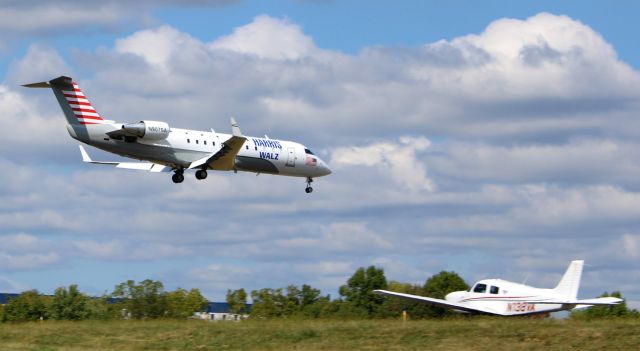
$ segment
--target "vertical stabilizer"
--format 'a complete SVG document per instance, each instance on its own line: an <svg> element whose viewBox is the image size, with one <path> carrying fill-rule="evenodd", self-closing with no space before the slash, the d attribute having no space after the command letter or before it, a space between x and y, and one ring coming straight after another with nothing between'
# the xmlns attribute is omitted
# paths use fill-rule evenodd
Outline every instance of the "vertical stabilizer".
<svg viewBox="0 0 640 351"><path fill-rule="evenodd" d="M584 262L583 260L576 260L572 261L558 284L554 289L555 293L562 296L567 298L573 300L577 299L577 296L581 278Z"/></svg>
<svg viewBox="0 0 640 351"><path fill-rule="evenodd" d="M101 124L109 122L104 120L97 112L72 78L64 76L62 76L47 82L34 83L24 85L25 87L34 88L50 88L52 89L65 116L69 125L75 126L80 125L97 124Z"/></svg>

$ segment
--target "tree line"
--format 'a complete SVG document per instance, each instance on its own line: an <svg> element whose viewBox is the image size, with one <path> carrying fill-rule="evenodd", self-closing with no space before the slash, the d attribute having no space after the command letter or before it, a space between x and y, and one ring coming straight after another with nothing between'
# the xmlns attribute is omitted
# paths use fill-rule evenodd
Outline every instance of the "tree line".
<svg viewBox="0 0 640 351"><path fill-rule="evenodd" d="M123 318L140 319L171 318L186 318L205 308L208 302L198 289L185 290L180 288L173 291L165 291L162 282L147 279L138 283L132 280L117 285L112 293L98 298L91 297L79 291L76 285L57 288L52 296L41 295L36 289L23 292L17 297L9 300L6 305L0 307L0 321L5 322L35 321L49 319L54 320L119 319Z"/></svg>
<svg viewBox="0 0 640 351"><path fill-rule="evenodd" d="M348 319L396 318L406 311L411 319L442 318L456 314L449 310L403 299L387 298L374 294L373 290L382 289L411 294L441 298L453 291L468 290L469 286L456 272L442 271L429 278L421 285L392 281L388 282L382 268L370 266L358 268L339 290L339 297L334 299L309 285L290 285L284 288L265 288L248 292L244 289L227 290L226 299L231 313L243 314L256 319L289 318L333 318ZM44 296L33 290L24 292L0 308L0 322L47 320L117 319L128 318L132 319L187 318L205 309L208 303L198 289L166 291L160 281L146 280L138 283L130 280L117 285L111 293L99 298L93 298L80 292L76 285L58 288L52 296ZM625 303L613 306L599 306L572 312L571 319L591 319L607 317L640 317L638 311L629 309ZM622 297L618 291L603 296ZM249 297L252 303L249 309Z"/></svg>

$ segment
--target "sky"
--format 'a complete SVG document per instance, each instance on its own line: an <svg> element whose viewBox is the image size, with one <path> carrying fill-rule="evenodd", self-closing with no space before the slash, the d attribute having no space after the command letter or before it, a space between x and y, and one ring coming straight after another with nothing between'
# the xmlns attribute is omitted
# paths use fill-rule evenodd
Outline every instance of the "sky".
<svg viewBox="0 0 640 351"><path fill-rule="evenodd" d="M479 279L497 277L541 287L554 287L572 259L586 260L580 297L587 298L619 289L632 307L640 308L640 140L640 59L633 34L640 31L639 5L632 1L355 1L289 0L266 2L245 0L139 1L135 5L122 1L0 1L0 128L6 132L0 142L0 285L2 293L34 289L51 294L57 287L75 284L91 295L102 295L124 280L160 279L167 289L199 287L210 300L223 301L227 289L257 289L309 284L336 298L338 289L358 267L373 265L384 268L387 279L418 284L442 270L456 271L470 284ZM211 172L205 182L190 175L178 186L168 176L82 164L76 141L68 136L62 114L51 91L21 88L21 84L48 80L62 75L73 76L101 115L117 121L161 120L174 127L229 132L229 116L235 116L245 134L303 142L328 163L334 173L315 180L313 194L304 193L304 179L242 173ZM88 148L94 159L112 160L118 157Z"/></svg>

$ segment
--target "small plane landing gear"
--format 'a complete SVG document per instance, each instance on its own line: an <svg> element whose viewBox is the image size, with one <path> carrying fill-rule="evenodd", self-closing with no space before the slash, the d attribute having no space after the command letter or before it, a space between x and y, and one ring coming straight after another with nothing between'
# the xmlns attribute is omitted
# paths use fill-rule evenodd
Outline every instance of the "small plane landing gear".
<svg viewBox="0 0 640 351"><path fill-rule="evenodd" d="M311 193L313 192L313 188L311 186L312 181L313 183L313 179L310 177L308 177L307 180L307 187L305 188L305 192L307 193Z"/></svg>
<svg viewBox="0 0 640 351"><path fill-rule="evenodd" d="M203 169L196 171L195 175L198 180L202 180L207 178L207 171Z"/></svg>
<svg viewBox="0 0 640 351"><path fill-rule="evenodd" d="M182 183L184 180L184 174L183 176L184 171L181 167L180 169L177 169L172 177L172 181L175 183Z"/></svg>

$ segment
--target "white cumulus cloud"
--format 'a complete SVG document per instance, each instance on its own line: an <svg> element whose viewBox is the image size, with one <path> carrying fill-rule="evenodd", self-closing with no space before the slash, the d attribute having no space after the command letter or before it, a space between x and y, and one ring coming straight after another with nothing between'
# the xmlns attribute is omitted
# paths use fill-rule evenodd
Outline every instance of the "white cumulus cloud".
<svg viewBox="0 0 640 351"><path fill-rule="evenodd" d="M426 150L430 145L430 141L424 137L409 137L405 136L400 138L398 143L386 142L380 142L365 146L358 147L354 146L350 147L343 147L332 150L331 161L332 164L341 165L374 167L383 172L388 174L397 184L405 187L411 190L420 190L433 191L435 186L432 180L428 178L425 164L421 160L418 153Z"/></svg>

